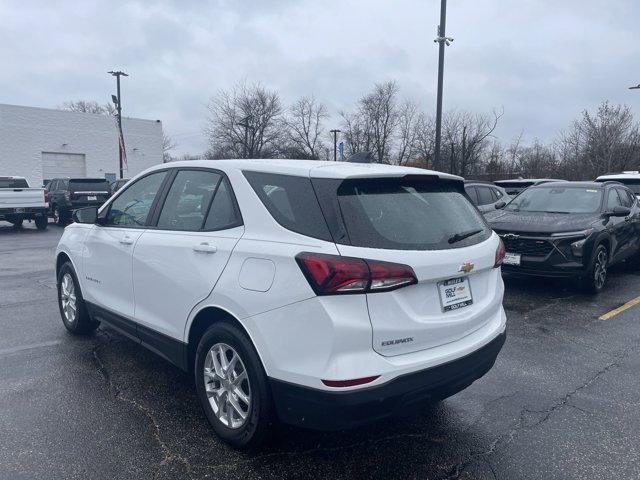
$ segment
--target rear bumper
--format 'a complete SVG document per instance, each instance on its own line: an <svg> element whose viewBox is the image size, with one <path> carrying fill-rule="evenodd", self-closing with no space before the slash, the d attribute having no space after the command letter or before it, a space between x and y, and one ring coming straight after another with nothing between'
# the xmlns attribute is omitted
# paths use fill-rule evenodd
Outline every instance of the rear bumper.
<svg viewBox="0 0 640 480"><path fill-rule="evenodd" d="M48 207L45 206L41 207L26 207L4 208L0 208L0 219L19 216L23 218L26 218L38 216L46 216L48 212Z"/></svg>
<svg viewBox="0 0 640 480"><path fill-rule="evenodd" d="M327 391L296 385L271 378L270 382L277 413L282 422L318 430L339 430L353 427L396 415L414 413L423 409L426 403L443 399L461 391L490 370L506 339L506 331L479 349L465 356L441 365L403 375L379 386L349 391Z"/></svg>

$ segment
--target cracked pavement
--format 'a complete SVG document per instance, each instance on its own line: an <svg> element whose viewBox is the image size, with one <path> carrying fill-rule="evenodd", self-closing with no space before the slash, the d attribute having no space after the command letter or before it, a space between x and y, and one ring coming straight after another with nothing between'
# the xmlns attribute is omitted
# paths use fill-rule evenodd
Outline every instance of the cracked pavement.
<svg viewBox="0 0 640 480"><path fill-rule="evenodd" d="M508 279L505 306L508 317L508 340L493 369L483 378L458 395L430 407L417 417L395 419L346 432L320 433L281 426L262 450L242 454L221 444L212 433L199 407L189 378L163 360L115 332L102 327L91 337L75 338L65 333L58 315L52 257L61 229L52 225L44 234L28 224L21 231L0 223L0 479L202 479L352 478L479 479L579 479L640 478L640 375L640 304L605 322L596 317L640 294L640 273L614 268L607 290L598 297L586 296L562 281L521 281Z"/></svg>

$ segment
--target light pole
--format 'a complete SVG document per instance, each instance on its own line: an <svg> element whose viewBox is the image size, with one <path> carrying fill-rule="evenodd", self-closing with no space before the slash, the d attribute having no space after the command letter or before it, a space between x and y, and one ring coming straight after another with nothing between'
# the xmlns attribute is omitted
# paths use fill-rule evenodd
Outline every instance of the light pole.
<svg viewBox="0 0 640 480"><path fill-rule="evenodd" d="M253 129L253 128L249 122L253 119L252 118L251 114L243 119L236 125L243 127L244 129L244 139L243 158L249 158L247 157L248 149L248 133L249 129Z"/></svg>
<svg viewBox="0 0 640 480"><path fill-rule="evenodd" d="M121 120L122 107L120 81L120 76L127 76L129 75L122 71L110 71L106 72L116 77L117 81L117 98L112 95L112 99L116 105L117 111L117 120L119 137L118 141L119 147L119 178L122 179L123 177L123 155L126 159L126 153L124 147L124 140L122 128L122 118Z"/></svg>
<svg viewBox="0 0 640 480"><path fill-rule="evenodd" d="M329 131L332 133L333 133L334 139L334 162L337 161L337 134L342 132L338 129L333 129Z"/></svg>
<svg viewBox="0 0 640 480"><path fill-rule="evenodd" d="M440 23L437 30L437 36L434 42L439 44L438 73L437 98L436 121L435 143L434 162L434 166L439 167L441 139L442 109L443 86L444 58L445 46L449 46L454 39L450 37L446 37L445 31L446 23L446 8L447 0L441 0Z"/></svg>
<svg viewBox="0 0 640 480"><path fill-rule="evenodd" d="M639 85L629 87L629 89L640 89L640 84L637 84Z"/></svg>

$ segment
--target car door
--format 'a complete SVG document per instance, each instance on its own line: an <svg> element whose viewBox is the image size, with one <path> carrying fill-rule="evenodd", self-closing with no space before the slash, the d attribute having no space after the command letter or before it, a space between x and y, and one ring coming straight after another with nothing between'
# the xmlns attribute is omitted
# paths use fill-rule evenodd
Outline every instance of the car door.
<svg viewBox="0 0 640 480"><path fill-rule="evenodd" d="M135 247L133 262L133 277L135 296L135 319L139 323L138 332L141 340L153 349L162 350L155 342L163 342L157 333L182 341L188 316L193 307L211 293L244 229L237 205L228 180L222 172L206 169L180 169L176 173L162 206L153 222L154 226L143 233Z"/></svg>
<svg viewBox="0 0 640 480"><path fill-rule="evenodd" d="M85 240L83 255L84 259L85 285L83 292L87 301L121 317L132 319L134 312L134 304L132 270L132 257L134 246L146 228L147 220L167 175L167 170L154 172L142 177L122 191L100 211L99 224L92 227ZM130 334L135 334L135 327L123 322L121 329Z"/></svg>
<svg viewBox="0 0 640 480"><path fill-rule="evenodd" d="M608 218L606 228L611 237L611 247L610 258L614 261L620 260L624 255L628 240L626 233L627 229L628 223L624 217L618 217L610 215ZM623 205L616 188L610 188L607 193L606 206L605 212L612 212L615 207Z"/></svg>
<svg viewBox="0 0 640 480"><path fill-rule="evenodd" d="M627 257L637 250L636 239L634 235L635 231L635 223L638 219L634 214L634 203L628 195L625 189L616 187L615 189L619 196L622 207L630 208L631 212L627 217L623 217L620 223L620 244L621 242L620 253L621 257Z"/></svg>

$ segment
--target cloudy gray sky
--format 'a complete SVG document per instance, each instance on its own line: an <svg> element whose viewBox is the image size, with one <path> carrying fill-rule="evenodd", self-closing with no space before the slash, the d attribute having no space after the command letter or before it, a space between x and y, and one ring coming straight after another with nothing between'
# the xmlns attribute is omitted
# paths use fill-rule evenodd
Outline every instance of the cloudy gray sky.
<svg viewBox="0 0 640 480"><path fill-rule="evenodd" d="M375 83L396 78L404 95L418 101L426 112L435 110L437 48L433 41L439 14L439 0L278 0L156 1L0 0L0 103L53 107L72 99L108 100L115 87L105 71L120 67L132 75L123 82L125 115L162 120L165 128L179 144L178 153L201 153L207 146L201 133L209 97L239 81L258 82L279 91L287 102L306 94L313 94L327 104L334 115L341 109L347 109ZM604 99L630 105L640 112L640 91L626 89L640 80L640 0L449 0L447 31L456 41L447 50L445 77L445 109L455 108L486 112L504 107L505 113L497 135L506 142L522 130L528 142L535 137L550 139L584 108L593 108Z"/></svg>

